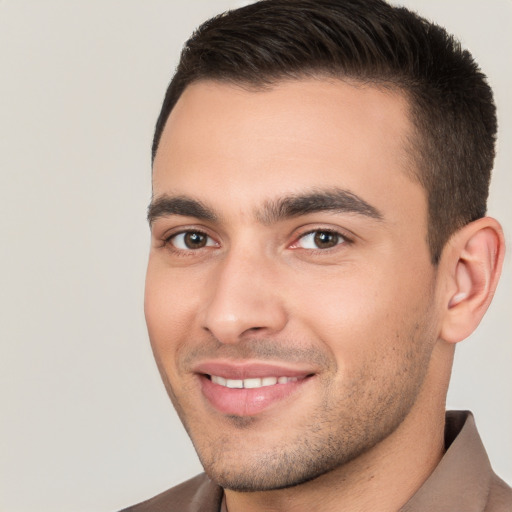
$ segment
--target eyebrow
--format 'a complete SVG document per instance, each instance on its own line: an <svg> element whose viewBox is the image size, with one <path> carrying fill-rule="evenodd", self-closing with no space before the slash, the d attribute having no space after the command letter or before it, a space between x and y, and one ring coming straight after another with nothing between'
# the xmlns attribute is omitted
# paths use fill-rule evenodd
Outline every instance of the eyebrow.
<svg viewBox="0 0 512 512"><path fill-rule="evenodd" d="M206 206L200 201L184 196L174 196L162 195L151 202L148 208L147 219L151 226L157 218L168 216L177 215L191 217L201 220L205 220L214 222L218 219L213 210Z"/></svg>
<svg viewBox="0 0 512 512"><path fill-rule="evenodd" d="M255 214L257 220L264 224L269 225L286 219L314 213L327 211L337 213L352 213L378 220L383 220L383 215L379 210L355 194L347 190L335 188L328 190L316 190L312 192L288 196L273 200L266 201L261 209L257 210ZM185 216L213 222L218 221L218 217L214 210L198 200L185 196L170 196L165 194L152 201L148 208L147 218L150 226L157 218L174 215Z"/></svg>
<svg viewBox="0 0 512 512"><path fill-rule="evenodd" d="M257 217L263 224L271 224L289 218L325 211L337 213L351 213L360 215L377 220L383 220L383 215L379 210L355 194L347 190L336 188L327 190L318 190L311 193L293 195L280 199L267 201L261 211L257 212Z"/></svg>

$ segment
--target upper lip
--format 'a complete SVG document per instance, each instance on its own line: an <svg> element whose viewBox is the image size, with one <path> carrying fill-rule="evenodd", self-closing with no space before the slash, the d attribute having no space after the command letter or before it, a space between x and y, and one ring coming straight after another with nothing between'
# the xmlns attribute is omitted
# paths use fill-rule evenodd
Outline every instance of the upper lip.
<svg viewBox="0 0 512 512"><path fill-rule="evenodd" d="M316 373L308 368L278 363L250 361L240 361L212 360L198 363L192 368L193 372L199 374L220 376L229 379L240 379L273 377L304 377Z"/></svg>

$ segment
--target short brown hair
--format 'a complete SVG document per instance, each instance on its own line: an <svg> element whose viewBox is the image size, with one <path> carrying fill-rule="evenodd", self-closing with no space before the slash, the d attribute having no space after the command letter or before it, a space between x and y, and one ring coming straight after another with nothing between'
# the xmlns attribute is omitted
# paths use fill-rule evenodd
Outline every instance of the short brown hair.
<svg viewBox="0 0 512 512"><path fill-rule="evenodd" d="M380 86L390 86L404 93L409 100L411 116L415 129L411 147L416 167L414 174L427 192L429 221L428 238L432 262L437 264L444 246L451 235L463 225L485 215L490 176L495 154L496 112L491 88L469 52L441 27L426 20L405 8L392 6L381 0L264 0L220 15L202 24L184 46L176 72L168 88L156 126L152 150L154 159L165 123L172 109L187 86L200 80L216 80L254 87L265 87L284 79L325 76L351 79Z"/></svg>

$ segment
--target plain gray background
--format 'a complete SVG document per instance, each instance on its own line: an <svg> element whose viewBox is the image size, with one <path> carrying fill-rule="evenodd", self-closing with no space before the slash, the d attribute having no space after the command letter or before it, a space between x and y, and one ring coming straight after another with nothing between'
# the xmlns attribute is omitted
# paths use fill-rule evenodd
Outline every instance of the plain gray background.
<svg viewBox="0 0 512 512"><path fill-rule="evenodd" d="M143 319L143 285L149 234L144 213L150 198L150 145L154 123L182 43L201 21L220 11L246 3L229 0L101 0L93 1L53 0L0 0L0 316L0 510L11 512L109 512L139 501L197 473L201 469L189 442L167 398L153 362ZM448 404L451 408L472 408L495 469L510 483L512 479L512 320L512 268L508 255L501 284L488 315L476 333L459 346ZM511 177L512 139L512 2L508 0L408 0L402 2L447 27L473 52L495 89L500 118L500 138L489 212L502 220L508 240L512 239Z"/></svg>

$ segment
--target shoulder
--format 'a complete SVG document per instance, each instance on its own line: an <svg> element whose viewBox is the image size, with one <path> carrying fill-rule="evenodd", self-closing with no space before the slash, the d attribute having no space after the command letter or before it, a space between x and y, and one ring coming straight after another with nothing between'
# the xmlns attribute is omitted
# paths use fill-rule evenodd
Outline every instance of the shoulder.
<svg viewBox="0 0 512 512"><path fill-rule="evenodd" d="M493 474L493 476L489 490L488 501L484 512L510 512L512 509L512 488L497 476Z"/></svg>
<svg viewBox="0 0 512 512"><path fill-rule="evenodd" d="M222 496L222 489L215 484L203 473L172 488L148 500L120 511L122 512L219 512Z"/></svg>

